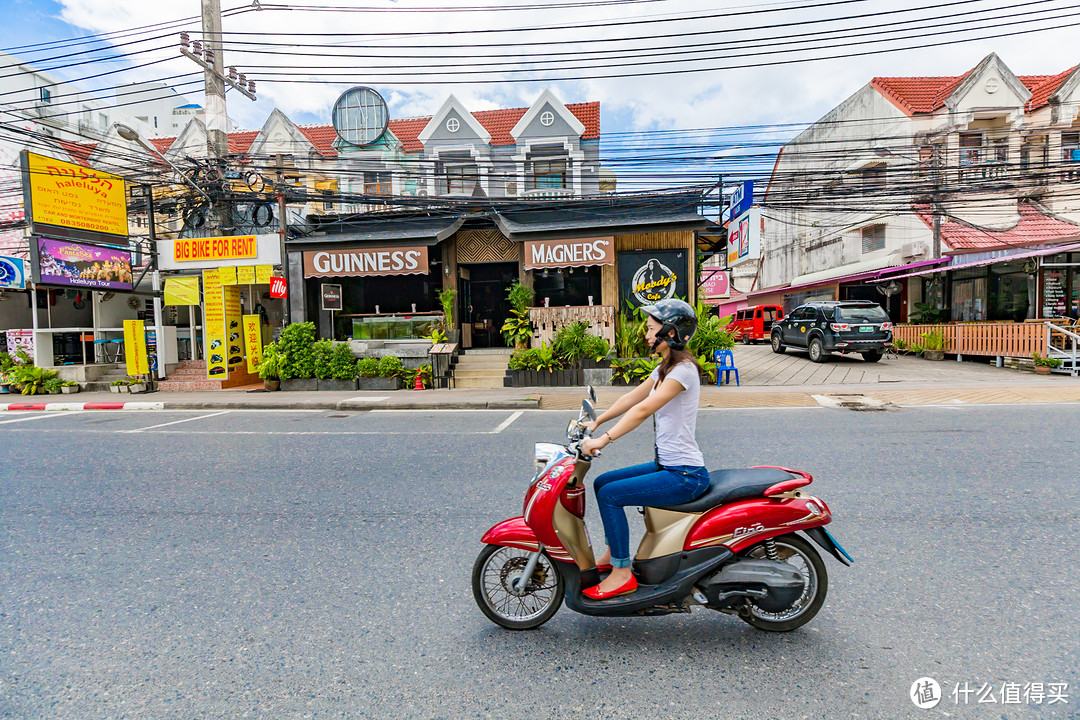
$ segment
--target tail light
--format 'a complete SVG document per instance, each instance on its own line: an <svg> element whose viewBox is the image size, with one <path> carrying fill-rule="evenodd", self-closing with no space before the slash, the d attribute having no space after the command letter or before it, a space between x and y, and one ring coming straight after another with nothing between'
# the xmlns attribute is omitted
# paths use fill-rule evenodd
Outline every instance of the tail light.
<svg viewBox="0 0 1080 720"><path fill-rule="evenodd" d="M886 323L882 323L881 328L882 331L887 331L892 329L893 325L891 322L884 322Z"/></svg>
<svg viewBox="0 0 1080 720"><path fill-rule="evenodd" d="M831 323L831 329L835 331L848 331L851 326L847 323Z"/></svg>

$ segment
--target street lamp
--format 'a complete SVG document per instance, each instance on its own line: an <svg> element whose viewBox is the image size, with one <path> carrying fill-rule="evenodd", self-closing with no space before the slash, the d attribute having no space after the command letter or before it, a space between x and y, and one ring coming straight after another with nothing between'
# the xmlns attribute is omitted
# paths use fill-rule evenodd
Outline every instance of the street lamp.
<svg viewBox="0 0 1080 720"><path fill-rule="evenodd" d="M931 172L932 176L931 201L933 213L933 221L932 225L933 233L932 259L939 259L941 255L941 220L940 197L940 175L938 171L938 148L932 144L932 154L931 158L932 166ZM922 164L923 160L896 153L889 148L879 147L873 150L874 154L879 157L886 158L892 156L904 158Z"/></svg>
<svg viewBox="0 0 1080 720"><path fill-rule="evenodd" d="M138 132L128 126L121 123L113 123L119 136L124 139L138 143L143 148L156 155L180 176L185 182L193 187L212 207L214 202L203 190L153 146L142 139Z"/></svg>

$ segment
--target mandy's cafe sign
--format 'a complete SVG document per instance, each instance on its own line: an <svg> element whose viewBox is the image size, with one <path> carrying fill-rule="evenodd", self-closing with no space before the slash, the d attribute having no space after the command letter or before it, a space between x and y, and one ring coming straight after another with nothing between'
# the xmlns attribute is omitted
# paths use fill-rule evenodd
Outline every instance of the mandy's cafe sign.
<svg viewBox="0 0 1080 720"><path fill-rule="evenodd" d="M538 241L525 241L524 266L525 270L550 268L601 265L614 265L614 236L577 239Z"/></svg>

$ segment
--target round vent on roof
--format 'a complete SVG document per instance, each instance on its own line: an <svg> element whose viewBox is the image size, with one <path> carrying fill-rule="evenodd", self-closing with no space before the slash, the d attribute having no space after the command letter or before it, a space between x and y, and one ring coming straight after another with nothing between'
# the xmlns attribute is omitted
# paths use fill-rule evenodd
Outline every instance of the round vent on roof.
<svg viewBox="0 0 1080 720"><path fill-rule="evenodd" d="M335 103L332 114L333 125L338 135L344 142L357 147L365 147L379 140L387 128L389 115L386 103L379 93L369 87L359 86L345 91Z"/></svg>

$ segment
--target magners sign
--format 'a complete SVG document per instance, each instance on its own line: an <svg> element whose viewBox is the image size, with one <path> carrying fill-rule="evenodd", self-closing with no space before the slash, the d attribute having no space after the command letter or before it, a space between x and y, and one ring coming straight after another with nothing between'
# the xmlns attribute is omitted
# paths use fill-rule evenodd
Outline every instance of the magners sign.
<svg viewBox="0 0 1080 720"><path fill-rule="evenodd" d="M524 249L524 266L525 270L565 267L572 267L614 264L614 236L588 238L536 241L526 241Z"/></svg>

